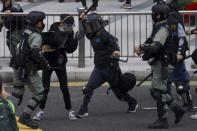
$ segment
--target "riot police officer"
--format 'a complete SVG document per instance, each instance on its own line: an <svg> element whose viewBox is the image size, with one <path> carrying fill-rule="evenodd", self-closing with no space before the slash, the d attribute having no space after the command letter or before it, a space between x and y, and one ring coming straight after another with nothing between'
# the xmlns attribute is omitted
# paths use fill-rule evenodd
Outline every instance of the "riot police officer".
<svg viewBox="0 0 197 131"><path fill-rule="evenodd" d="M174 55L173 55L177 50L177 45L173 44L170 44L171 37L172 33L168 26L167 19L169 15L170 11L169 7L165 4L157 4L159 5L154 5L152 8L152 18L154 22L152 34L151 35L151 39L147 40L145 43L136 48L136 53L139 54L143 53L143 54L142 58L147 61L148 61L151 66L151 70L153 74L152 77L152 86L150 90L151 95L156 102L157 108L157 115L158 119L153 123L148 126L148 128L153 129L164 129L169 128L168 121L167 121L165 105L168 105L171 110L175 113L175 119L174 123L176 124L179 123L185 112L183 108L179 105L176 102L168 93L167 90L167 85L168 73L166 72L170 71L168 67L169 67L169 63L173 65L174 63Z"/></svg>
<svg viewBox="0 0 197 131"><path fill-rule="evenodd" d="M27 106L23 111L23 112L20 116L18 121L23 124L31 128L36 129L38 128L38 124L34 121L32 120L31 116L34 111L39 104L43 97L44 88L42 82L41 78L39 77L38 70L41 69L48 68L48 65L44 58L40 52L41 51L42 37L40 33L41 33L44 28L45 24L43 22L44 18L45 20L45 15L43 12L37 11L33 11L27 14L26 21L27 25L23 33L23 38L19 45L17 49L17 53L16 53L14 62L15 66L15 68L17 71L17 78L25 83L29 88L33 95L33 96L29 101ZM13 89L12 96L16 99L12 100L15 105L20 105L20 104L22 100L25 89L24 86L14 86L14 91Z"/></svg>
<svg viewBox="0 0 197 131"><path fill-rule="evenodd" d="M42 79L45 90L44 95L44 97L40 105L41 111L38 112L34 118L35 120L39 120L43 119L44 115L44 111L43 111L45 107L50 86L50 79L53 71L55 71L60 83L60 87L62 92L65 105L65 108L68 113L67 114L67 118L71 120L76 120L76 118L72 111L70 95L67 82L67 73L66 69L67 57L66 53L71 53L75 51L78 45L78 41L80 38L80 33L78 32L77 31L74 37L73 25L74 26L74 17L68 14L61 14L60 17L61 21L60 22L56 22L52 24L49 30L49 33L54 33L52 34L57 36L53 37L47 36L48 42L44 40L43 43L46 44L48 43L48 45L44 45L42 46L44 53L45 51L44 55L49 64L52 68L54 67L58 67L59 68L49 70L47 69L43 70L42 75ZM64 33L62 37L60 33ZM58 43L57 43L58 39L59 39L59 43ZM56 47L56 42L57 44L57 46Z"/></svg>
<svg viewBox="0 0 197 131"><path fill-rule="evenodd" d="M174 36L172 40L174 41L173 43L178 45L178 50L176 53L177 58L176 62L177 61L172 70L172 72L169 77L167 85L168 89L169 94L170 93L171 87L172 82L174 82L176 87L177 92L181 97L183 101L183 106L186 110L190 110L193 108L193 104L190 92L189 77L189 75L186 69L184 60L183 60L186 56L186 51L189 49L187 40L186 38L185 29L182 17L177 8L177 1L175 0L167 0L163 3L167 4L170 7L171 11L170 10L170 15L168 18L168 24L170 25L174 25L174 27L175 27L173 32Z"/></svg>
<svg viewBox="0 0 197 131"><path fill-rule="evenodd" d="M108 82L112 90L116 96L119 100L127 102L129 107L127 112L135 112L138 106L136 99L130 96L127 92L123 91L119 88L120 83L119 83L121 72L118 61L116 61L112 58L117 57L121 56L120 55L119 48L117 41L117 39L104 29L104 27L106 23L99 15L95 13L92 13L87 15L87 17L82 14L80 15L86 36L89 39L95 53L94 57L94 61L95 67L88 81L88 82L82 90L84 95L83 99L83 103L82 103L79 111L77 116L81 118L87 116L88 116L88 105L91 99L94 90L102 85L103 83ZM135 84L135 81L133 85L132 88ZM132 84L132 79L131 82Z"/></svg>

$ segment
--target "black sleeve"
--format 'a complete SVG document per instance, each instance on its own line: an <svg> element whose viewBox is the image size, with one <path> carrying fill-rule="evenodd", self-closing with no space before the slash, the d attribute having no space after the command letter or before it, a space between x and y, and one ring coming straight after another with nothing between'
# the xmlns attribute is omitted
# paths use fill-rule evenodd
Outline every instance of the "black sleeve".
<svg viewBox="0 0 197 131"><path fill-rule="evenodd" d="M104 38L104 40L107 46L109 46L112 50L113 51L120 51L120 49L118 43L118 39L113 36L110 34L109 33L109 32L104 31L102 34L102 38Z"/></svg>
<svg viewBox="0 0 197 131"><path fill-rule="evenodd" d="M67 53L72 53L77 49L78 45L78 40L75 40L74 37L74 32L73 32L69 34L68 38L65 49Z"/></svg>
<svg viewBox="0 0 197 131"><path fill-rule="evenodd" d="M59 31L58 26L59 26L59 22L55 22L57 23L53 23L50 27L49 31Z"/></svg>

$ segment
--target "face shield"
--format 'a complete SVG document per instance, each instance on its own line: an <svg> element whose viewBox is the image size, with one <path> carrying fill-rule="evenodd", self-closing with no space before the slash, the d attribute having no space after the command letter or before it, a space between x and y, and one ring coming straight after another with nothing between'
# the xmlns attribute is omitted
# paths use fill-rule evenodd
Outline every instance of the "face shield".
<svg viewBox="0 0 197 131"><path fill-rule="evenodd" d="M98 20L92 21L88 21L87 19L87 21L83 23L84 27L85 33L90 34L91 34L98 32L101 28L102 30L102 26Z"/></svg>
<svg viewBox="0 0 197 131"><path fill-rule="evenodd" d="M61 31L65 31L72 32L73 30L74 25L75 27L74 22L74 18L72 16L69 16L65 17L62 21L61 19L62 26L59 27L60 32Z"/></svg>
<svg viewBox="0 0 197 131"><path fill-rule="evenodd" d="M156 23L160 21L160 15L158 13L154 12L152 12L152 20Z"/></svg>

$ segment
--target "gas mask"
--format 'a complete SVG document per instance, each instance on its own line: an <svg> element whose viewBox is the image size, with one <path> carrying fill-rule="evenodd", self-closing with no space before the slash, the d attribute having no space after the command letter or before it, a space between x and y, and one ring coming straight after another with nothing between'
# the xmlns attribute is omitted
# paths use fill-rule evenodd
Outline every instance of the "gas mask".
<svg viewBox="0 0 197 131"><path fill-rule="evenodd" d="M160 21L160 15L154 12L152 14L152 20L156 23Z"/></svg>
<svg viewBox="0 0 197 131"><path fill-rule="evenodd" d="M74 25L63 23L63 26L59 26L58 29L59 27L59 31L61 31L72 32L73 31L73 27Z"/></svg>

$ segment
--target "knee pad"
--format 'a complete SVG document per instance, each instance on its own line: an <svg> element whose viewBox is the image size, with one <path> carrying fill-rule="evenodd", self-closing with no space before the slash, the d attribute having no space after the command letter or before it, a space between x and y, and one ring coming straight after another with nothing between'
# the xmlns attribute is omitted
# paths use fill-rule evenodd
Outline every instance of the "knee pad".
<svg viewBox="0 0 197 131"><path fill-rule="evenodd" d="M23 100L24 86L18 86L14 85L13 87L14 89L12 93L12 96L16 98L17 103L15 103L19 106L22 102Z"/></svg>
<svg viewBox="0 0 197 131"><path fill-rule="evenodd" d="M151 92L151 96L152 96L154 100L159 101L163 100L162 99L162 93L160 91L153 89L151 89L150 92Z"/></svg>
<svg viewBox="0 0 197 131"><path fill-rule="evenodd" d="M21 95L14 93L12 93L12 95L16 100L17 107L18 106L22 103L23 99L23 95L19 94Z"/></svg>
<svg viewBox="0 0 197 131"><path fill-rule="evenodd" d="M166 94L162 94L162 102L167 103L169 103L174 99L170 96L172 95Z"/></svg>

